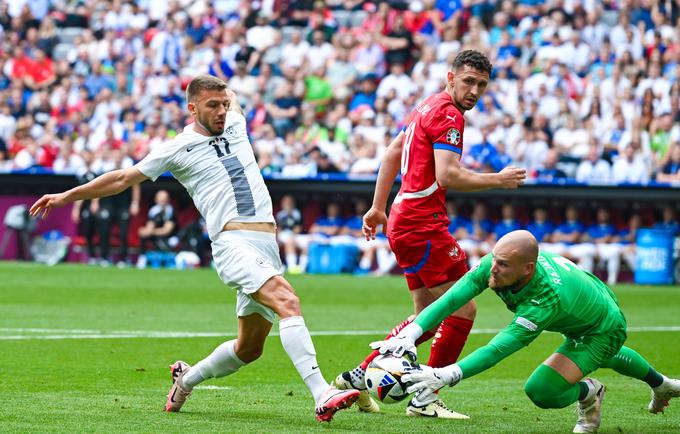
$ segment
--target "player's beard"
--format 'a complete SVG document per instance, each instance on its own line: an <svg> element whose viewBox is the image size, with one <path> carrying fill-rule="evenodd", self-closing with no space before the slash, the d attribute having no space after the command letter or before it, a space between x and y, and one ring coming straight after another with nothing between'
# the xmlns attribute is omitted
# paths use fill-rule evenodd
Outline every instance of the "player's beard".
<svg viewBox="0 0 680 434"><path fill-rule="evenodd" d="M223 122L221 127L222 128L218 127L213 128L208 121L208 119L201 119L197 117L196 120L201 126L213 136L218 136L223 134L224 130L224 121L221 122Z"/></svg>
<svg viewBox="0 0 680 434"><path fill-rule="evenodd" d="M502 286L498 285L493 276L489 276L488 283L489 288L490 288L496 292L504 292L509 290L513 291L522 284L523 277L519 277L516 281L511 283L512 284Z"/></svg>

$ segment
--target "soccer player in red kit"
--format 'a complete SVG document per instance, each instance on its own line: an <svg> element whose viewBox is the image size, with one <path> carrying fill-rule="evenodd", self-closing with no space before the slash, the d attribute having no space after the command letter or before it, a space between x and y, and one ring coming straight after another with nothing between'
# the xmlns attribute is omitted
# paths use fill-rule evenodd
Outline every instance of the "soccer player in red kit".
<svg viewBox="0 0 680 434"><path fill-rule="evenodd" d="M476 173L461 167L460 160L463 150L464 112L473 108L487 87L493 67L484 54L473 50L465 50L458 54L448 72L445 90L426 99L411 113L409 122L387 148L378 174L372 207L363 217L363 232L367 239L374 239L379 225L387 228L387 237L399 264L403 268L417 314L448 290L468 270L465 253L448 231L449 220L447 215L445 197L447 189L466 192L497 188L517 188L527 176L524 169L508 167L497 173ZM471 329L476 312L475 303L469 302L442 322L438 327L423 334L417 344L433 338L428 365L434 367L446 366L455 362L462 350ZM360 410L367 412L379 412L379 408L365 391L365 369L379 353L375 350L358 366L337 376L335 383L339 389L357 389L363 391L358 402ZM406 409L407 415L459 419L468 417L448 409L440 399L423 407L417 407L411 400ZM392 205L389 220L386 214L387 199L398 172L402 178L401 188ZM408 319L395 327L388 336L394 336L412 320Z"/></svg>

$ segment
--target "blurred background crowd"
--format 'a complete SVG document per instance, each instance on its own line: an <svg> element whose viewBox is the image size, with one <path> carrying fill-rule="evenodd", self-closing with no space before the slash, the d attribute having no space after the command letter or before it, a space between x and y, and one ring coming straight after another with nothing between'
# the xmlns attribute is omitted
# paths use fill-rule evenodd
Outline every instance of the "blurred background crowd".
<svg viewBox="0 0 680 434"><path fill-rule="evenodd" d="M478 171L496 171L508 164L524 166L539 183L564 179L596 184L680 181L680 34L679 7L675 1L509 0L472 0L380 1L346 0L313 1L163 0L16 0L0 2L0 171L16 171L39 168L59 174L72 174L87 170L97 173L131 165L188 124L183 91L193 75L208 73L221 77L236 91L247 114L252 142L263 174L300 178L325 173L376 174L386 144L401 128L417 102L443 88L448 64L461 49L472 48L488 53L495 67L487 95L466 116L464 165Z"/></svg>

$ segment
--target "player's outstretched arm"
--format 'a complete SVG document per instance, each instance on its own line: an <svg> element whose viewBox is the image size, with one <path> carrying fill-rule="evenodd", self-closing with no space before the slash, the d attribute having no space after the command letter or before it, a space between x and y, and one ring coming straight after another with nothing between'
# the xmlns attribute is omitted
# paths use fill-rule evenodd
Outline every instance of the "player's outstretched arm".
<svg viewBox="0 0 680 434"><path fill-rule="evenodd" d="M387 220L386 211L387 201L395 179L400 170L400 166L403 138L403 130L393 139L386 150L382 160L377 178L373 201L371 209L364 215L363 222L362 231L367 240L375 239L377 227L382 224L385 232Z"/></svg>
<svg viewBox="0 0 680 434"><path fill-rule="evenodd" d="M514 167L506 167L501 172L495 173L479 173L468 170L460 165L460 155L447 150L434 150L436 177L439 185L448 189L465 192L485 190L493 188L512 189L519 187L524 181L526 177L526 170Z"/></svg>
<svg viewBox="0 0 680 434"><path fill-rule="evenodd" d="M32 205L29 213L33 216L40 216L44 219L53 208L58 208L74 201L92 199L114 195L123 191L129 187L141 183L149 178L144 175L135 167L125 169L115 170L104 174L85 184L64 192L56 194L47 194L43 196Z"/></svg>

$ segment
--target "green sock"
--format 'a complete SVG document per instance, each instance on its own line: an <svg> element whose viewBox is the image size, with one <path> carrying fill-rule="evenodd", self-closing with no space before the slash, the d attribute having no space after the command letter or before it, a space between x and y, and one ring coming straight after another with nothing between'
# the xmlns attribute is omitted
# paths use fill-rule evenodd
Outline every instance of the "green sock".
<svg viewBox="0 0 680 434"><path fill-rule="evenodd" d="M663 377L651 367L649 363L641 355L631 348L623 346L617 355L608 360L602 367L612 369L621 374L644 381L652 387L656 387L663 383Z"/></svg>
<svg viewBox="0 0 680 434"><path fill-rule="evenodd" d="M572 385L568 383L566 379L551 367L544 365L540 365L532 374L525 385L525 392L530 399L540 408L563 408L568 406L578 400L582 389L579 383Z"/></svg>

